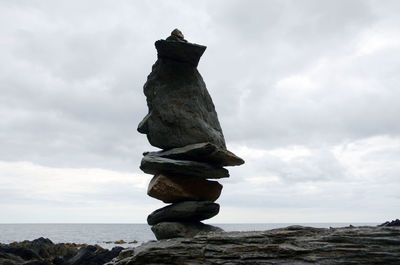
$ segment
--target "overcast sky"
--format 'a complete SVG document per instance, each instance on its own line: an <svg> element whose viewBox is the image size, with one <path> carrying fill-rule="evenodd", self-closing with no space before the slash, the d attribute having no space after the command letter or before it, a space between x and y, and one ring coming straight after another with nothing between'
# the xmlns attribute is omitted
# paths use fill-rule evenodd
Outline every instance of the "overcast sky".
<svg viewBox="0 0 400 265"><path fill-rule="evenodd" d="M148 214L164 204L146 195L147 185L152 176L144 174L139 169L142 151L157 150L148 144L146 137L135 130L147 111L143 86L156 58L155 41L167 37L174 28L179 28L187 40L208 46L198 66L214 102L229 150L245 159L246 165L228 168L232 177L220 181L224 186L219 202L221 206L220 214L208 221L212 223L283 222L382 222L400 217L400 1L305 1L183 1L32 1L0 1L0 223L27 222L48 222L145 223Z"/></svg>

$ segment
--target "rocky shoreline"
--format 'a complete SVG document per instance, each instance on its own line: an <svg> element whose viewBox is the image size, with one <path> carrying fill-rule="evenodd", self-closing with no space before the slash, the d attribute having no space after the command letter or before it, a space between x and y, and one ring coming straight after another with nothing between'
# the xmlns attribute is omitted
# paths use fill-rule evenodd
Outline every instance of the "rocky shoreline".
<svg viewBox="0 0 400 265"><path fill-rule="evenodd" d="M110 250L101 247L97 245L93 245L70 243L61 243L55 244L49 239L42 237L31 241L14 242L9 244L0 244L0 265L21 265L19 264L29 265L95 265L107 263L119 255L119 253L125 248L121 247L115 247Z"/></svg>
<svg viewBox="0 0 400 265"><path fill-rule="evenodd" d="M321 228L317 228L297 226L291 226L286 228L255 232L222 232L202 234L198 235L193 238L177 238L165 240L147 242L136 248L122 250L121 254L107 265L161 264L231 264L370 264L400 264L400 226L365 227Z"/></svg>
<svg viewBox="0 0 400 265"><path fill-rule="evenodd" d="M340 228L318 228L298 226L292 226L264 231L244 232L212 232L199 234L191 238L178 238L148 242L134 248L115 247L109 251L100 247L82 244L66 243L55 244L48 239L42 238L31 241L16 242L9 244L0 244L0 265L14 265L18 264L35 265L96 265L100 264L115 265L156 264L313 264L400 264L400 232L399 219L375 227L369 226L356 227L352 226Z"/></svg>

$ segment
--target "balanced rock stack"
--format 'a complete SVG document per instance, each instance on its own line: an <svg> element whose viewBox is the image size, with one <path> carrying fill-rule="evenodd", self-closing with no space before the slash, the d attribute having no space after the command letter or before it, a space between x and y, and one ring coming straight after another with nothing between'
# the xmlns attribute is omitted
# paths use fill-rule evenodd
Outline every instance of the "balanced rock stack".
<svg viewBox="0 0 400 265"><path fill-rule="evenodd" d="M138 126L138 131L146 135L151 145L163 149L157 152L145 152L140 167L145 173L154 175L148 187L148 195L170 204L151 213L147 220L157 239L180 237L191 237L200 232L215 231L222 231L216 227L199 222L208 219L218 214L220 205L215 202L221 194L222 185L216 181L210 179L229 178L229 171L222 167L240 165L245 162L226 149L225 141L212 100L207 90L204 82L197 68L198 62L207 47L187 42L181 32L176 28L166 40L159 40L154 43L158 53L158 59L155 63L144 87L149 112Z"/></svg>

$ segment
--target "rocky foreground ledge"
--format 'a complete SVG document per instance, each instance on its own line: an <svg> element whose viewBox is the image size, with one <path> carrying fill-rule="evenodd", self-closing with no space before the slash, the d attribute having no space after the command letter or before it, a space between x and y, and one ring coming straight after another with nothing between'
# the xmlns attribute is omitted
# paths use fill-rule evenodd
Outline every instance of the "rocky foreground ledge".
<svg viewBox="0 0 400 265"><path fill-rule="evenodd" d="M160 264L186 264L190 265L201 264L318 264L400 264L400 227L358 227L332 228L328 229L297 226L291 226L286 228L257 232L223 232L203 234L190 238L180 238L147 242L138 247L121 251L118 257L106 265Z"/></svg>
<svg viewBox="0 0 400 265"><path fill-rule="evenodd" d="M116 265L151 264L177 264L181 265L214 264L223 264L227 265L240 264L400 264L400 227L392 222L379 227L358 227L332 228L328 229L297 226L258 232L214 232L198 235L193 238L180 238L147 242L136 248L128 248L116 247L111 250L104 249L98 246L88 246L84 244L64 243L55 244L48 239L42 238L31 241L26 241L7 244L0 244L0 265L48 265L52 264L67 265L95 265L99 264Z"/></svg>

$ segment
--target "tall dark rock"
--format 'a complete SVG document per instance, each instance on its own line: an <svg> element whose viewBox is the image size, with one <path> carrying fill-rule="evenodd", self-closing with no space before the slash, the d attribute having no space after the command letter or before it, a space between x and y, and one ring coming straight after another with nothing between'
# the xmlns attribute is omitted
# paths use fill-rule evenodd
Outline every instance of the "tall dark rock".
<svg viewBox="0 0 400 265"><path fill-rule="evenodd" d="M181 38L173 34L166 40L160 40L155 43L158 54L158 59L152 68L152 70L144 86L144 94L146 95L149 112L138 126L138 131L146 135L151 145L164 149L169 149L204 142L209 142L214 144L221 148L226 149L223 133L218 120L214 105L203 80L196 67L201 56L207 47L190 43Z"/></svg>

